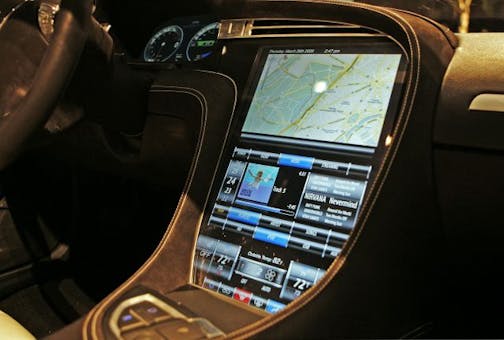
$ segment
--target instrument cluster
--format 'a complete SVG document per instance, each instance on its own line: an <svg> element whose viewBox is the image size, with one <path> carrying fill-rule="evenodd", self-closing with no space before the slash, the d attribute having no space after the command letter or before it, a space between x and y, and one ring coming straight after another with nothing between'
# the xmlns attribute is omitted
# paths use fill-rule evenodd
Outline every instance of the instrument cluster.
<svg viewBox="0 0 504 340"><path fill-rule="evenodd" d="M215 18L205 17L185 17L173 19L167 22L157 29L146 44L143 54L143 60L147 62L157 62L155 63L170 62L180 63L187 62L193 62L205 59L215 53L218 32L219 30L219 23Z"/></svg>

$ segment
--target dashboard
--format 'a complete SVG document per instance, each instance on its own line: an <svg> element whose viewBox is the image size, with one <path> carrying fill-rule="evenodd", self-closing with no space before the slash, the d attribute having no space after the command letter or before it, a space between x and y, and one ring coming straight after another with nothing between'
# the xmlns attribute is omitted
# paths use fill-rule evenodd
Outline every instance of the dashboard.
<svg viewBox="0 0 504 340"><path fill-rule="evenodd" d="M32 86L24 101L29 108L46 89L62 96L41 96L42 100L62 99L41 134L34 134L15 163L1 174L4 192L28 256L40 240L43 266L19 263L23 268L3 272L4 295L20 296L25 284L39 286L50 310L72 325L49 335L49 339L153 339L272 338L502 338L501 322L504 251L501 209L504 186L504 118L504 37L502 33L456 33L416 12L366 4L356 1L267 0L198 0L178 2L151 0L146 7L132 0L87 1L87 17L70 15L77 7L58 0L10 2L20 6L0 13L5 59L17 61L1 69L10 86L0 104L23 98L25 79L47 79L47 86ZM98 302L92 310L76 309L85 296L73 300L73 280ZM14 119L31 130L39 120L4 114L5 122ZM75 71L65 91L62 70ZM434 17L440 12L437 4L422 4ZM472 8L498 13L497 7L477 4ZM37 66L42 59L61 68ZM60 24L66 18L77 23L71 27ZM5 130L29 138L18 128ZM12 299L13 311L19 310L19 299ZM75 45L85 48L79 57ZM37 104L33 112L44 113Z"/></svg>
<svg viewBox="0 0 504 340"><path fill-rule="evenodd" d="M171 123L185 120L200 124L194 131L198 140L182 199L170 226L153 256L128 282L105 300L85 321L86 331L132 339L143 332L158 332L170 314L208 331L206 337L229 335L241 337L258 336L280 336L310 335L314 325L326 336L374 338L411 336L409 331L429 327L430 319L422 312L436 310L439 281L457 285L465 279L464 268L452 278L440 278L444 219L456 210L450 192L458 192L472 180L436 182L436 178L451 178L460 171L451 165L462 164L466 171L474 163L463 161L469 151L460 151L443 133L454 132L453 120L443 131L443 116L461 114L472 95L458 96L456 111L451 108L453 91L439 92L446 86L455 88L461 71L454 77L449 63L474 50L456 47L469 40L414 14L368 7L356 3L291 1L288 10L284 1L256 1L233 6L215 16L182 16L164 22L143 39L134 66L154 74L148 105L153 117L150 127L160 125L161 117ZM158 321L144 318L143 302L166 312ZM169 134L156 133L155 143L168 140ZM164 160L166 164L176 164L176 157ZM445 110L437 112L438 97ZM450 190L440 191L447 182Z"/></svg>

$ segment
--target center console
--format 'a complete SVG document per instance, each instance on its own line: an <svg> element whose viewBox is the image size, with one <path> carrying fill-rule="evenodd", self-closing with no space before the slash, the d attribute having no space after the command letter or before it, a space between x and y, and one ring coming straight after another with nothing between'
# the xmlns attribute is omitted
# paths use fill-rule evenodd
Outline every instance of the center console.
<svg viewBox="0 0 504 340"><path fill-rule="evenodd" d="M231 75L237 86L236 107L230 100L230 78L210 72L170 72L164 82L171 85L154 85L151 96L151 108L156 112L171 109L201 110L200 142L195 157L197 162L189 176L188 185L172 224L156 253L126 284L129 288L108 298L112 305L101 304L96 315L104 314L104 335L123 339L181 337L210 338L222 336L284 309L321 281L352 239L364 205L393 138L392 133L404 89L408 59L401 47L384 35L346 35L321 38L292 37L220 42L216 47L222 51L220 72ZM236 68L241 63L248 67Z"/></svg>
<svg viewBox="0 0 504 340"><path fill-rule="evenodd" d="M222 21L214 52L215 72L172 70L161 76L151 92L159 112L169 107L182 112L200 109L201 123L197 148L182 198L170 226L152 257L120 288L99 305L85 321L83 327L90 338L113 337L118 338L192 336L206 338L263 334L271 324L287 319L311 325L321 319L340 318L340 334L354 334L354 330L375 330L382 317L368 317L377 310L383 311L382 292L403 283L402 278L421 278L420 270L403 265L386 250L388 246L402 247L400 253L415 259L420 256L415 247L424 240L422 228L410 230L405 216L390 207L411 206L408 202L390 203L402 200L419 201L399 185L384 184L407 125L414 99L420 66L413 33L387 15L349 3L331 4L296 2L290 15L304 17L303 8L333 9L331 18L355 17L360 27L327 21L324 25L305 21L259 19ZM268 1L257 5L255 16L261 18L262 5L281 13L281 3ZM373 209L383 191L387 194L387 209ZM382 30L365 29L375 20ZM285 331L292 323L280 325L283 334L294 334ZM415 169L422 169L423 155L415 164ZM369 219L373 219L372 226L362 232ZM300 312L305 318L296 320L294 312ZM403 298L397 306L412 302ZM331 322L325 322L320 327L331 328ZM372 321L368 324L358 324L359 320ZM417 181L411 181L411 186L421 186ZM366 303L373 303L374 308L367 309ZM325 315L315 315L320 309Z"/></svg>
<svg viewBox="0 0 504 340"><path fill-rule="evenodd" d="M311 39L301 37L220 43L222 71L236 79L238 95L235 113L222 106L226 101L217 94L225 89L217 82L207 86L221 76L210 73L189 75L174 72L169 83L177 82L177 86L154 86L150 105L158 111L170 107L179 110L182 101L187 109L202 108L200 151L198 165L189 179L189 188L174 223L159 247L163 250L153 258L157 266L148 263L132 278L139 283L122 295L105 314L108 336L119 338L187 336L207 338L219 337L237 328L278 312L307 292L322 279L352 237L365 200L376 179L377 172L392 141L392 132L402 95L408 62L403 50L385 35L347 35ZM226 71L226 65L236 65L241 62L248 66L242 75ZM197 88L196 82L203 78L209 78ZM229 129L225 131L226 117L229 117Z"/></svg>

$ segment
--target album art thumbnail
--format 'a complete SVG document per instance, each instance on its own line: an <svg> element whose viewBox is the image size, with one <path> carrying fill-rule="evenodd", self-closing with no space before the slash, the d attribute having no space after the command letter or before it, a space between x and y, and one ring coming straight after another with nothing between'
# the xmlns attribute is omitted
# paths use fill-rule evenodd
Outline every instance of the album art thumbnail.
<svg viewBox="0 0 504 340"><path fill-rule="evenodd" d="M247 169L241 186L238 195L238 197L245 199L263 203L268 203L279 169L278 167L264 165L252 163L250 163Z"/></svg>

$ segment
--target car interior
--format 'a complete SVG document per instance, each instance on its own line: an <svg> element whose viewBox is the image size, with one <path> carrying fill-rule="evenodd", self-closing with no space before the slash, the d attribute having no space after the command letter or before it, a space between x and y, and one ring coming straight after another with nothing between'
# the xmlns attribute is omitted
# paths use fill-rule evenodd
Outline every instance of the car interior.
<svg viewBox="0 0 504 340"><path fill-rule="evenodd" d="M198 0L176 1L146 0L0 0L0 339L175 339L254 338L262 339L321 338L502 338L504 234L500 212L504 187L504 50L504 5L492 0L364 1L316 0Z"/></svg>

